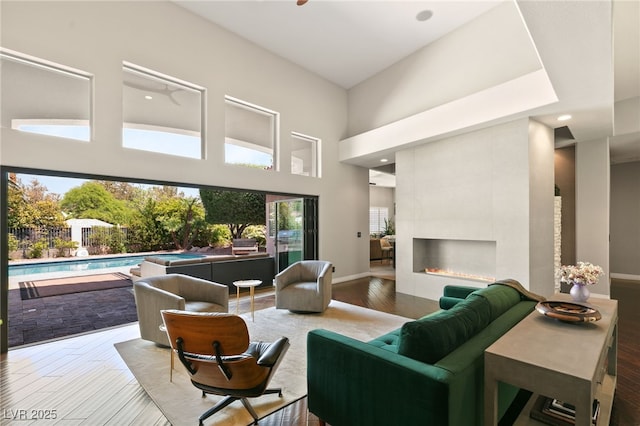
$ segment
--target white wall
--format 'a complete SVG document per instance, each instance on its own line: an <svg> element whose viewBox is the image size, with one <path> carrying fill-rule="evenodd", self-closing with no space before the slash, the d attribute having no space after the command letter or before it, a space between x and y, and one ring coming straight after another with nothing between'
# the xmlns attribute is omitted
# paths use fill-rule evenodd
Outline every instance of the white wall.
<svg viewBox="0 0 640 426"><path fill-rule="evenodd" d="M345 90L210 23L169 2L2 2L1 39L2 47L88 72L93 75L93 140L89 143L75 142L1 128L0 165L130 178L313 195L319 195L320 257L335 262L337 277L358 274L368 270L368 240L355 237L358 231L367 234L368 208L368 170L338 163L338 141L345 136L347 127L347 95ZM206 88L206 160L196 160L121 148L122 114L122 64L124 60ZM224 95L230 95L280 112L281 171L273 172L224 165ZM296 131L322 139L322 179L290 174L290 131Z"/></svg>
<svg viewBox="0 0 640 426"><path fill-rule="evenodd" d="M611 273L626 276L634 276L640 280L640 161L636 161L611 166L611 238L610 249Z"/></svg>
<svg viewBox="0 0 640 426"><path fill-rule="evenodd" d="M637 118L640 117L640 97L635 97L614 103L615 118L614 125L614 135L621 135L640 132L640 120Z"/></svg>
<svg viewBox="0 0 640 426"><path fill-rule="evenodd" d="M397 186L396 191L397 211L396 215L397 291L431 299L440 298L444 285L452 284L482 287L486 284L455 278L434 277L413 270L414 238L487 241L496 243L496 279L515 278L532 291L545 295L553 294L553 139L551 130L525 118L509 123L430 143L398 153L396 157Z"/></svg>
<svg viewBox="0 0 640 426"><path fill-rule="evenodd" d="M552 129L535 121L531 120L529 124L529 196L530 270L529 290L539 294L548 295L552 293L549 278L555 283L554 276L555 271L554 264L555 245L554 240L555 195L554 180L554 133Z"/></svg>
<svg viewBox="0 0 640 426"><path fill-rule="evenodd" d="M610 201L610 171L609 142L606 138L585 142L581 142L576 145L576 261L589 262L602 267L605 274L596 285L589 290L593 293L610 295L609 263Z"/></svg>

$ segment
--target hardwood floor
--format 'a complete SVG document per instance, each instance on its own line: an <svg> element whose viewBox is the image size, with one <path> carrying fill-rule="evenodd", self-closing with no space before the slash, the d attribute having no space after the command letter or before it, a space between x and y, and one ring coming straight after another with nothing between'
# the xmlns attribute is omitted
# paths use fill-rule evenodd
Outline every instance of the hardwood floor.
<svg viewBox="0 0 640 426"><path fill-rule="evenodd" d="M52 342L12 349L0 357L0 425L46 424L131 425L168 425L167 420L138 384L114 348L114 343L139 337L138 326L134 324ZM618 387L615 398L611 426L640 426L640 299L640 282L615 282L612 286L612 297L620 300L618 367ZM437 309L437 302L395 293L395 282L380 276L334 285L334 299L411 318L417 318ZM305 398L261 420L259 425L278 426L319 425L318 418L308 414ZM255 309L263 309L274 305L275 297L271 290L256 292ZM35 420L24 421L34 414L56 416L56 421ZM243 313L249 309L248 296L242 296L239 308ZM235 312L235 296L230 299L230 312Z"/></svg>
<svg viewBox="0 0 640 426"><path fill-rule="evenodd" d="M611 298L619 300L618 349L618 379L612 414L611 425L617 425L624 426L628 425L639 426L640 422L640 281L619 280L613 279L611 289Z"/></svg>

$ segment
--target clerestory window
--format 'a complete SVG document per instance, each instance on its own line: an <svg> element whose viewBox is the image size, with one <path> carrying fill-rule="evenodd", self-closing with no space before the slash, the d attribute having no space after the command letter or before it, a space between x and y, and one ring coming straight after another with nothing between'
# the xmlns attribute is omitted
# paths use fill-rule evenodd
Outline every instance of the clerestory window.
<svg viewBox="0 0 640 426"><path fill-rule="evenodd" d="M0 90L1 96L1 126L27 132L88 142L91 140L91 112L92 78L90 74L58 64L5 49L0 49L0 66L2 77Z"/></svg>
<svg viewBox="0 0 640 426"><path fill-rule="evenodd" d="M296 132L292 132L291 165L291 173L294 174L315 177L320 177L320 139L305 135Z"/></svg>
<svg viewBox="0 0 640 426"><path fill-rule="evenodd" d="M123 147L191 158L202 159L206 157L204 139L204 88L130 64L124 63L123 68Z"/></svg>
<svg viewBox="0 0 640 426"><path fill-rule="evenodd" d="M226 95L225 100L225 163L271 170L277 170L276 151L278 136L279 113Z"/></svg>

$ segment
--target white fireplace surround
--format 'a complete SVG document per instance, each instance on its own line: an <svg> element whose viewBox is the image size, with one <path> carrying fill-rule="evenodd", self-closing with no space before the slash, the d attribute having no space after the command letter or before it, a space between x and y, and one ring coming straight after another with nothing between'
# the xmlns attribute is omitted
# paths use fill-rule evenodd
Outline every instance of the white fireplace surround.
<svg viewBox="0 0 640 426"><path fill-rule="evenodd" d="M396 153L396 254L396 288L397 292L438 300L445 285L484 287L487 281L470 279L466 274L504 279L515 279L532 292L548 297L554 290L554 157L552 129L532 120L522 119L428 143ZM453 271L451 275L427 274L424 268L435 268Z"/></svg>
<svg viewBox="0 0 640 426"><path fill-rule="evenodd" d="M427 239L413 238L413 271L419 273L429 269L441 270L440 275L449 275L460 278L475 281L492 281L496 274L496 241L470 240L434 239Z"/></svg>

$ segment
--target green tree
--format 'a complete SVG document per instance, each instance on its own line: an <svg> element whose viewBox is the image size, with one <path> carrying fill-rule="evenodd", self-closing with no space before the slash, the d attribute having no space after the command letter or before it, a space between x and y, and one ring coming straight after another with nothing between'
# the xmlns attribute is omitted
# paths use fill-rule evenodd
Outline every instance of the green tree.
<svg viewBox="0 0 640 426"><path fill-rule="evenodd" d="M8 203L8 213L7 220L9 228L17 228L30 227L31 216L28 202L20 186L18 185L10 185L8 189L7 199Z"/></svg>
<svg viewBox="0 0 640 426"><path fill-rule="evenodd" d="M185 198L168 198L157 203L156 209L158 213L157 220L170 235L176 249L185 249L189 248L197 237L200 231L207 227L204 218L204 210L199 200L193 197L187 197Z"/></svg>
<svg viewBox="0 0 640 426"><path fill-rule="evenodd" d="M278 230L285 230L294 229L294 225L292 220L290 209L290 204L285 202L281 202L283 203L278 203Z"/></svg>
<svg viewBox="0 0 640 426"><path fill-rule="evenodd" d="M129 212L124 202L115 198L105 187L98 182L89 181L82 184L81 186L73 188L65 194L60 204L63 209L71 216L75 218L90 218L102 220L112 224L124 224L128 223Z"/></svg>
<svg viewBox="0 0 640 426"><path fill-rule="evenodd" d="M139 187L127 182L107 181L96 181L101 185L118 200L126 201L130 202L136 200L140 195L140 194L146 192L141 188Z"/></svg>
<svg viewBox="0 0 640 426"><path fill-rule="evenodd" d="M200 195L206 214L206 221L213 224L226 224L231 232L232 238L241 238L244 231L249 225L265 225L265 209L266 199L264 194L242 191L231 191L200 189Z"/></svg>
<svg viewBox="0 0 640 426"><path fill-rule="evenodd" d="M140 201L141 205L132 215L129 223L127 239L127 251L132 252L151 251L160 250L168 248L166 242L170 239L168 233L164 228L158 219L159 213L157 209L157 202L150 197Z"/></svg>
<svg viewBox="0 0 640 426"><path fill-rule="evenodd" d="M31 222L32 226L41 227L54 228L65 227L67 226L64 219L59 202L52 199L37 201L36 203L32 204L31 217Z"/></svg>
<svg viewBox="0 0 640 426"><path fill-rule="evenodd" d="M49 193L46 187L40 184L37 179L33 179L29 185L24 185L19 179L13 184L8 187L8 228L61 227L66 226L60 207L58 195Z"/></svg>
<svg viewBox="0 0 640 426"><path fill-rule="evenodd" d="M169 198L184 197L184 193L179 193L177 187L169 186L166 185L162 186L152 186L146 190L146 197L152 198L154 200L159 201L164 200Z"/></svg>

